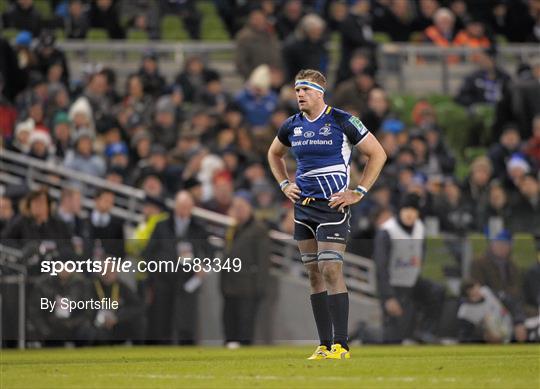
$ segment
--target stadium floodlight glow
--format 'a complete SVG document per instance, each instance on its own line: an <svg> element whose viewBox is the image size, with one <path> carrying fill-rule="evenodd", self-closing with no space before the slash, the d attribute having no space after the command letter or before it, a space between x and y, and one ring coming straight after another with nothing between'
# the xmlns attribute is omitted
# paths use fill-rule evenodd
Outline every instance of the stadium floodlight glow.
<svg viewBox="0 0 540 389"><path fill-rule="evenodd" d="M323 94L325 93L325 88L320 85L312 81L306 80L300 79L302 80L297 80L295 83L295 89L296 89L300 87L305 87L313 89Z"/></svg>

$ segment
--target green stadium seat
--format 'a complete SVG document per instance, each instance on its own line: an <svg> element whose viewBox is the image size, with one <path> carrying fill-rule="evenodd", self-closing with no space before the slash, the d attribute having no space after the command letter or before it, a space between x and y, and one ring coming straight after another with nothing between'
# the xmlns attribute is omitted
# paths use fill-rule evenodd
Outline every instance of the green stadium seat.
<svg viewBox="0 0 540 389"><path fill-rule="evenodd" d="M19 32L17 29L13 28L5 28L7 29L2 29L1 34L4 38L11 41L12 40L16 37Z"/></svg>
<svg viewBox="0 0 540 389"><path fill-rule="evenodd" d="M147 32L139 29L129 29L127 33L127 39L131 41L147 41L149 40Z"/></svg>
<svg viewBox="0 0 540 389"><path fill-rule="evenodd" d="M373 40L378 43L382 44L386 43L390 43L392 42L391 38L387 33L381 32L377 32L373 34Z"/></svg>
<svg viewBox="0 0 540 389"><path fill-rule="evenodd" d="M106 30L105 29L97 28L93 28L88 31L87 40L100 41L109 40L108 35Z"/></svg>
<svg viewBox="0 0 540 389"><path fill-rule="evenodd" d="M174 15L164 15L161 22L161 34L162 40L189 40L188 35L183 27L179 17Z"/></svg>

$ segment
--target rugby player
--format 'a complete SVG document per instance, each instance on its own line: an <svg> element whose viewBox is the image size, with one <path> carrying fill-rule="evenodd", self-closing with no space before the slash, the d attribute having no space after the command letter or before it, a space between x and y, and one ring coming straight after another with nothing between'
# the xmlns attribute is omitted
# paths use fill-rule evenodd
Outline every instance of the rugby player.
<svg viewBox="0 0 540 389"><path fill-rule="evenodd" d="M386 160L386 155L381 145L358 118L344 111L327 105L324 100L326 78L318 70L300 70L295 79L296 98L300 112L288 118L282 125L268 152L268 159L273 174L283 192L294 204L295 237L309 276L311 291L311 303L320 341L320 345L308 359L350 359L348 341L348 326L349 298L342 271L343 257L350 228L350 215L349 206L358 202L366 195L376 180ZM368 158L360 180L354 188L350 189L350 166L353 147ZM292 181L288 176L284 158L291 147L297 161L296 179Z"/></svg>

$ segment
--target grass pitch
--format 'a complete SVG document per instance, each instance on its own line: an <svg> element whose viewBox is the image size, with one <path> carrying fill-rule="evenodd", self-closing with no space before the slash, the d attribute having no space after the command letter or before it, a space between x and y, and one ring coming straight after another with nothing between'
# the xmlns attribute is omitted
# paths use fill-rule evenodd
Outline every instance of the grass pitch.
<svg viewBox="0 0 540 389"><path fill-rule="evenodd" d="M162 387L173 388L318 388L322 387L359 388L383 387L388 388L540 388L540 345L507 346L388 347L380 346L356 347L352 349L352 359L340 361L331 360L309 361L305 359L314 349L305 347L252 347L231 351L223 348L201 347L109 347L80 349L0 350L0 388L123 388Z"/></svg>

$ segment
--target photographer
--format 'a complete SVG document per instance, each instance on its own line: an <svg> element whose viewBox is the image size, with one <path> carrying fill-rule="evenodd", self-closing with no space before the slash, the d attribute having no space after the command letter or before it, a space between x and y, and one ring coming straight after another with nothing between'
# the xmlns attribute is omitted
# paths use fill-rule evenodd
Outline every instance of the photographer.
<svg viewBox="0 0 540 389"><path fill-rule="evenodd" d="M419 216L419 198L416 194L408 193L402 200L397 216L390 219L383 223L375 238L374 259L376 264L378 292L383 312L383 320L384 342L389 343L400 343L414 338L423 342L431 343L436 341L435 336L444 300L444 288L437 284L420 276L422 266L425 256L425 228ZM416 332L417 308L421 308L424 314L421 327Z"/></svg>
<svg viewBox="0 0 540 389"><path fill-rule="evenodd" d="M143 340L145 326L144 305L136 293L126 284L118 278L118 274L114 271L109 271L93 279L91 295L93 299L101 301L105 298L118 303L118 309L102 309L91 311L94 315L87 331L91 343L95 344L124 342L129 340L133 342L139 343Z"/></svg>

